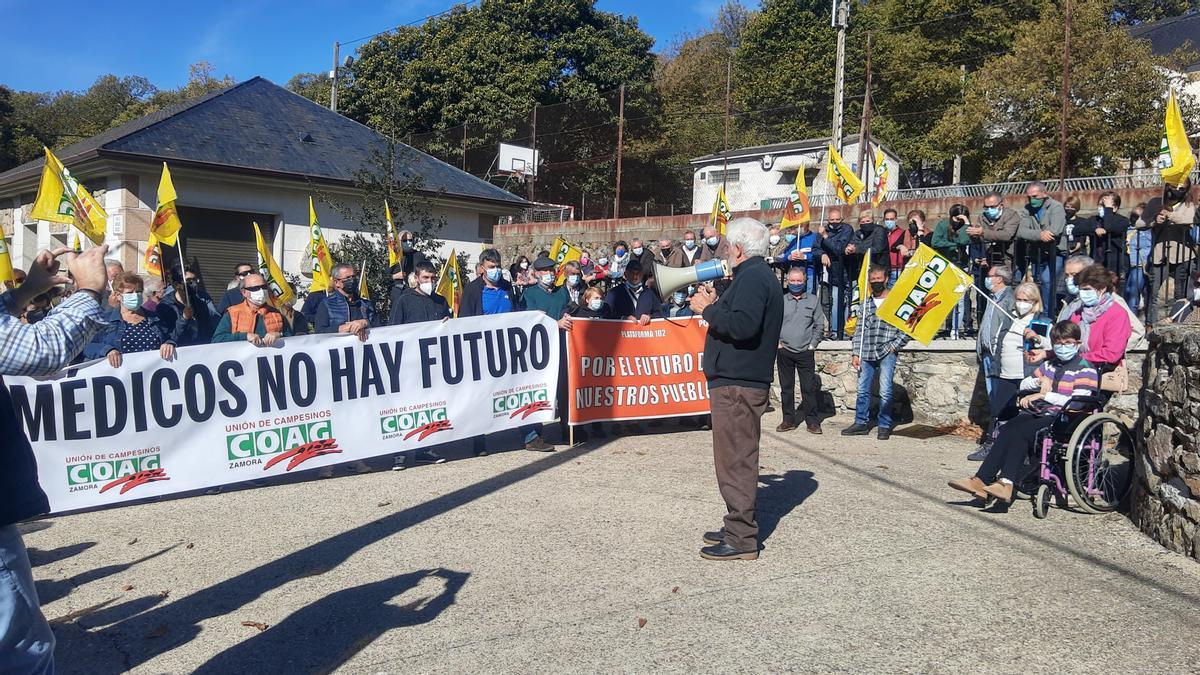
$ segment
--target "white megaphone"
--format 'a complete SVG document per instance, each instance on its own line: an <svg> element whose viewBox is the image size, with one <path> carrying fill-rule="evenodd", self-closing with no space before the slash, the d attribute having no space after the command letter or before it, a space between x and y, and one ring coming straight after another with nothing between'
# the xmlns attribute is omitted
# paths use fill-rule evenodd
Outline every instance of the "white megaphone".
<svg viewBox="0 0 1200 675"><path fill-rule="evenodd" d="M727 261L720 259L713 259L693 266L678 268L665 266L655 261L654 276L660 298L665 302L670 295L677 290L691 284L717 280L731 275Z"/></svg>

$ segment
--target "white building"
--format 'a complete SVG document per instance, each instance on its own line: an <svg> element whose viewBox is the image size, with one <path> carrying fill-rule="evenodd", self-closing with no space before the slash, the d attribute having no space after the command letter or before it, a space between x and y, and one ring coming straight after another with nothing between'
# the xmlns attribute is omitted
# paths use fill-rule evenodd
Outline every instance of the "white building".
<svg viewBox="0 0 1200 675"><path fill-rule="evenodd" d="M1185 49L1195 53L1200 47L1200 11L1165 19L1152 23L1140 24L1127 29L1130 36L1139 39L1149 41L1152 52L1157 56L1165 57L1180 49ZM1189 97L1194 101L1200 101L1200 61L1184 65L1183 71L1175 71L1171 73L1181 83L1180 92L1181 97Z"/></svg>
<svg viewBox="0 0 1200 675"><path fill-rule="evenodd" d="M308 198L312 194L326 239L331 243L361 226L333 209L324 199L344 203L358 212L362 196L354 187L355 174L379 163L373 159L388 146L385 138L374 131L259 77L141 118L65 148L56 154L78 179L99 197L109 216L107 239L111 257L120 260L127 270L144 271L143 259L163 161L170 165L183 230L181 235L188 264L197 263L211 295L223 292L236 262L256 260L252 222L258 222L286 273L300 274L308 239ZM397 145L397 179L419 175L433 217L443 220L440 255L444 258L452 248L475 256L490 241L497 218L519 213L528 205L525 200L409 147ZM73 234L68 226L29 218L44 162L40 159L0 174L0 224L9 240L15 266L25 267L41 248L69 245ZM393 205L397 228L406 227ZM369 206L382 212L383 204Z"/></svg>
<svg viewBox="0 0 1200 675"><path fill-rule="evenodd" d="M825 169L830 138L826 137L762 146L735 149L691 160L693 172L693 214L710 213L719 190L724 183L727 201L733 211L779 208L792 191L798 172L804 170L812 205L823 203L822 195L832 199L832 192ZM858 166L859 154L859 139L856 134L843 139L842 158L861 176ZM887 190L896 190L901 169L898 157L885 146L873 142L873 147L880 147L891 164ZM868 154L868 161L873 171L874 161L873 152Z"/></svg>

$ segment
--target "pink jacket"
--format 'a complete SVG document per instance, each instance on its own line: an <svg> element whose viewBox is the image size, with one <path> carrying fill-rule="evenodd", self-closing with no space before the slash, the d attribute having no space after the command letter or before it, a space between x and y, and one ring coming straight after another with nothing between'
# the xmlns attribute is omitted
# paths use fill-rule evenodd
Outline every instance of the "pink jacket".
<svg viewBox="0 0 1200 675"><path fill-rule="evenodd" d="M1132 327L1128 315L1119 304L1114 302L1089 328L1088 337L1088 350L1082 353L1083 358L1095 367L1104 364L1118 364L1124 357L1128 341L1132 333ZM1071 321L1078 324L1082 322L1081 313L1077 311L1071 317Z"/></svg>

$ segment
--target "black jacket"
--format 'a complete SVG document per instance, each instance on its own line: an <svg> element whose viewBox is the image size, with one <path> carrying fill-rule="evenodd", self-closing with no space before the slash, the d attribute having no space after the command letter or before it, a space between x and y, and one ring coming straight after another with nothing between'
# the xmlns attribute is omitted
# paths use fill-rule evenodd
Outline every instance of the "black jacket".
<svg viewBox="0 0 1200 675"><path fill-rule="evenodd" d="M880 265L890 270L890 259L887 232L885 227L872 223L868 223L859 227L855 234L853 242L856 248L851 271L853 278L857 279L867 250L870 250L870 264L875 265Z"/></svg>
<svg viewBox="0 0 1200 675"><path fill-rule="evenodd" d="M461 298L458 317L478 316L483 314L483 307L482 298L485 285L483 277L478 277L466 285ZM498 287L506 291L513 306L513 311L518 311L520 307L510 283L502 279L498 283Z"/></svg>
<svg viewBox="0 0 1200 675"><path fill-rule="evenodd" d="M1074 233L1076 237L1086 237L1091 240L1091 257L1111 270L1120 274L1129 269L1128 257L1126 253L1126 235L1130 225L1129 219L1110 209L1102 218L1098 215L1083 221L1076 226ZM1105 229L1105 235L1099 236L1095 233L1097 229Z"/></svg>
<svg viewBox="0 0 1200 675"><path fill-rule="evenodd" d="M855 234L850 225L846 224L839 224L835 230L827 226L827 232L826 236L818 238L817 245L820 249L817 254L823 253L829 255L830 263L828 270L828 283L833 286L842 286L847 284L850 278L848 264L852 260L845 255L845 247L853 241Z"/></svg>
<svg viewBox="0 0 1200 675"><path fill-rule="evenodd" d="M391 305L389 325L397 325L431 321L439 321L450 316L451 312L447 302L442 296L435 294L427 296L412 288L406 288Z"/></svg>
<svg viewBox="0 0 1200 675"><path fill-rule="evenodd" d="M710 387L737 386L768 389L773 379L783 316L783 295L777 278L764 259L755 257L735 266L733 281L717 301L705 309L702 315L709 324L703 359L703 368Z"/></svg>
<svg viewBox="0 0 1200 675"><path fill-rule="evenodd" d="M233 288L229 289L223 294L216 307L218 314L223 315L230 306L240 304L244 301L241 288L236 286Z"/></svg>
<svg viewBox="0 0 1200 675"><path fill-rule="evenodd" d="M426 256L419 251L413 250L403 253L397 264L389 267L389 274L393 275L399 272L403 272L403 279L393 279L389 295L391 306L395 306L403 292L408 288L408 277L414 271L417 264L427 260Z"/></svg>
<svg viewBox="0 0 1200 675"><path fill-rule="evenodd" d="M610 290L605 299L605 303L612 318L621 319L632 316L636 319L648 314L651 318L661 318L661 304L654 290L644 286L636 301L624 283L615 286Z"/></svg>

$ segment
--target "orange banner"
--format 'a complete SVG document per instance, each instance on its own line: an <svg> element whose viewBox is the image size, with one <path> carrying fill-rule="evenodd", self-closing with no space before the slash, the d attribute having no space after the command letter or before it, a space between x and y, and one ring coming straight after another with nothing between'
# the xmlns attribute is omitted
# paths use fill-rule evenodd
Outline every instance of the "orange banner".
<svg viewBox="0 0 1200 675"><path fill-rule="evenodd" d="M707 414L710 412L707 382L702 369L703 350L707 324L699 316L681 319L657 319L644 326L628 321L576 319L568 336L569 424Z"/></svg>

